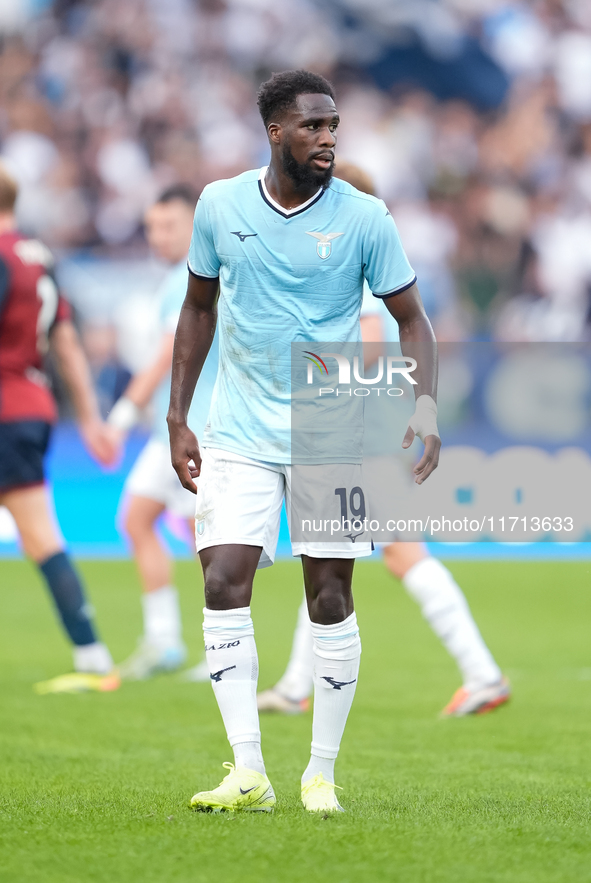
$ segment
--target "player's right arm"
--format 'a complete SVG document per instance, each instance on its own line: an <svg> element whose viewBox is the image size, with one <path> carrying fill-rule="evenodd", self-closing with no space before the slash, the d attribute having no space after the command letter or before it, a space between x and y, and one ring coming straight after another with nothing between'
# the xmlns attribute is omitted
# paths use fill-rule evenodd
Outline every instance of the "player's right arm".
<svg viewBox="0 0 591 883"><path fill-rule="evenodd" d="M172 464L183 486L196 494L197 488L193 480L200 474L201 458L197 438L187 425L187 417L195 387L214 338L217 317L216 302L218 287L218 278L199 277L190 272L187 294L181 312L175 336L172 364L171 395L167 420L170 438ZM191 460L195 466L188 466Z"/></svg>

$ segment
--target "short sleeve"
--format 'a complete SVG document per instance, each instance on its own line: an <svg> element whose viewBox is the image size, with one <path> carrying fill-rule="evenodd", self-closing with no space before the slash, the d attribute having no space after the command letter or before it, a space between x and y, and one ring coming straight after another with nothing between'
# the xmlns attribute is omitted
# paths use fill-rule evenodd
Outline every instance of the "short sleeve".
<svg viewBox="0 0 591 883"><path fill-rule="evenodd" d="M360 316L362 318L369 315L382 315L382 311L384 308L373 295L366 281L364 281L363 290L363 295L361 307Z"/></svg>
<svg viewBox="0 0 591 883"><path fill-rule="evenodd" d="M394 221L385 204L380 200L372 204L372 211L365 232L363 246L363 273L374 296L383 298L409 288L416 280L416 276L406 256Z"/></svg>
<svg viewBox="0 0 591 883"><path fill-rule="evenodd" d="M219 276L220 261L215 248L213 234L206 203L206 198L202 195L197 204L195 212L192 238L189 251L188 266L191 273L198 277L214 279Z"/></svg>

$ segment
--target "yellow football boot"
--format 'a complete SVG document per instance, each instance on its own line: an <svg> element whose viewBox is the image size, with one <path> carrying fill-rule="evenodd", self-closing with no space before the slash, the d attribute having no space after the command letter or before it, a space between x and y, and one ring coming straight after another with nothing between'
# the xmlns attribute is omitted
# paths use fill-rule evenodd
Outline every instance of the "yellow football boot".
<svg viewBox="0 0 591 883"><path fill-rule="evenodd" d="M118 675L114 673L103 675L74 672L59 676L52 679L36 683L34 687L35 692L41 695L53 693L111 692L119 688L121 681Z"/></svg>
<svg viewBox="0 0 591 883"><path fill-rule="evenodd" d="M309 812L344 812L336 796L335 789L342 790L341 787L326 781L321 773L303 783L301 787L301 797L304 808Z"/></svg>
<svg viewBox="0 0 591 883"><path fill-rule="evenodd" d="M218 787L210 791L199 792L193 796L190 806L196 811L207 812L241 811L273 812L276 801L275 794L267 776L258 772L243 768L235 768L232 763L225 762L222 766L230 771Z"/></svg>

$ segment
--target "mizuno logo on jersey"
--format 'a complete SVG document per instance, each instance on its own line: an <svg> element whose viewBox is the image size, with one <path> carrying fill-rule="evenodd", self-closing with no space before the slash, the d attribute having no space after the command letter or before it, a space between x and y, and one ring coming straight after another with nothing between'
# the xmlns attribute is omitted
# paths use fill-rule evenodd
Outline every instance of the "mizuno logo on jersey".
<svg viewBox="0 0 591 883"><path fill-rule="evenodd" d="M246 238L259 236L258 235L257 233L249 234L244 234L240 231L231 231L231 235L236 235L240 240L241 244L242 243L244 242Z"/></svg>
<svg viewBox="0 0 591 883"><path fill-rule="evenodd" d="M333 232L325 234L318 232L306 231L306 235L310 235L317 240L317 244L316 248L318 256L322 259L326 259L331 255L332 247L332 241L345 234L342 232Z"/></svg>

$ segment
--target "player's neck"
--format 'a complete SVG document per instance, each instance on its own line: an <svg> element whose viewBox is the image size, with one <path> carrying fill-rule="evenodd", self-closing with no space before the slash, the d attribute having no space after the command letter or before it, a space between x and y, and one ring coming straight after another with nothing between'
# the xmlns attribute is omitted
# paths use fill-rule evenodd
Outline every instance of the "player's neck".
<svg viewBox="0 0 591 883"><path fill-rule="evenodd" d="M313 197L320 189L319 185L312 185L311 187L303 189L297 188L291 178L281 169L276 167L271 160L265 176L265 185L269 194L274 201L287 210L291 210L305 203Z"/></svg>
<svg viewBox="0 0 591 883"><path fill-rule="evenodd" d="M11 212L0 212L0 235L10 232L16 228L16 220L14 214Z"/></svg>

